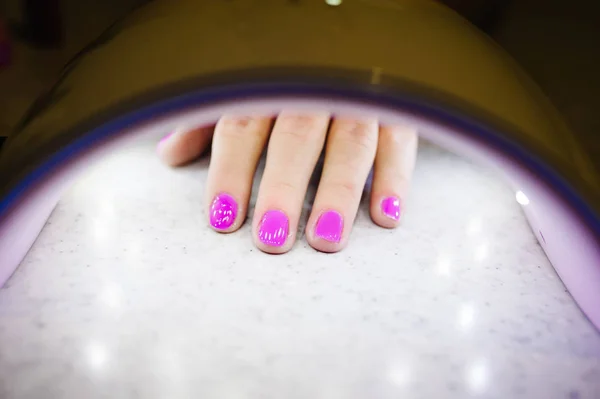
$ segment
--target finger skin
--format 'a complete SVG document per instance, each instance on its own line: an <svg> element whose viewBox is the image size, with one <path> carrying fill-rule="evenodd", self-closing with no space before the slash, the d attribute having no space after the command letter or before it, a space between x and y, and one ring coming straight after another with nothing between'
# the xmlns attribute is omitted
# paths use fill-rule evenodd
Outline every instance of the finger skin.
<svg viewBox="0 0 600 399"><path fill-rule="evenodd" d="M306 229L306 236L309 243L315 249L325 252L337 252L346 246L357 212L364 187L376 153L378 138L378 124L376 119L367 119L361 120L341 118L333 121L328 137L323 170L312 211Z"/></svg>
<svg viewBox="0 0 600 399"><path fill-rule="evenodd" d="M216 126L212 144L211 156L206 187L207 214L209 224L215 231L226 233L236 231L243 223L246 217L255 172L268 137L272 122L270 117L256 116L238 116L228 115L221 118Z"/></svg>
<svg viewBox="0 0 600 399"><path fill-rule="evenodd" d="M298 113L291 111L285 111L280 114L275 123L269 141L265 169L262 177L253 219L253 235L256 246L264 252L276 254L284 253L291 249L295 241L298 224L309 181L323 147L330 118L330 114L322 112L310 113Z"/></svg>
<svg viewBox="0 0 600 399"><path fill-rule="evenodd" d="M209 146L213 131L213 127L198 127L193 129L177 130L170 133L161 139L157 146L157 153L160 159L166 164L173 167L181 166L193 161L199 157Z"/></svg>
<svg viewBox="0 0 600 399"><path fill-rule="evenodd" d="M374 164L374 171L370 202L370 214L374 223L385 228L395 228L400 224L405 202L408 192L415 164L418 146L418 136L415 128L406 126L390 126L380 128L377 152Z"/></svg>

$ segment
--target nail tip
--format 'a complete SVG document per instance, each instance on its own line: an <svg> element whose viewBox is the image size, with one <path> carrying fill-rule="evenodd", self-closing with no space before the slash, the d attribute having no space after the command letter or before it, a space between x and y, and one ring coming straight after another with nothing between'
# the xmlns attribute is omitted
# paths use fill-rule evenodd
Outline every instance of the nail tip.
<svg viewBox="0 0 600 399"><path fill-rule="evenodd" d="M172 136L173 136L174 132L171 132L169 133L160 139L159 143L157 144L159 145L163 144L165 142Z"/></svg>
<svg viewBox="0 0 600 399"><path fill-rule="evenodd" d="M341 214L336 211L331 210L325 212L321 215L317 221L315 228L315 237L322 239L329 242L335 243L339 243L341 240L343 228L343 218Z"/></svg>
<svg viewBox="0 0 600 399"><path fill-rule="evenodd" d="M268 210L263 216L260 223L257 235L260 242L271 247L282 247L285 243L287 239L289 231L289 220L287 216L283 211L277 210Z"/></svg>
<svg viewBox="0 0 600 399"><path fill-rule="evenodd" d="M237 203L231 195L224 193L216 195L211 205L209 216L211 226L218 231L226 231L234 224L237 217L238 209Z"/></svg>
<svg viewBox="0 0 600 399"><path fill-rule="evenodd" d="M316 234L316 237L329 242L334 243L338 243L341 241L341 237L337 236L332 236Z"/></svg>
<svg viewBox="0 0 600 399"><path fill-rule="evenodd" d="M395 221L399 221L401 214L401 206L399 197L390 196L383 199L381 203L381 210L383 215Z"/></svg>
<svg viewBox="0 0 600 399"><path fill-rule="evenodd" d="M398 214L385 214L384 212L385 216L386 216L391 219L395 221L399 221L400 220L400 216L398 212Z"/></svg>

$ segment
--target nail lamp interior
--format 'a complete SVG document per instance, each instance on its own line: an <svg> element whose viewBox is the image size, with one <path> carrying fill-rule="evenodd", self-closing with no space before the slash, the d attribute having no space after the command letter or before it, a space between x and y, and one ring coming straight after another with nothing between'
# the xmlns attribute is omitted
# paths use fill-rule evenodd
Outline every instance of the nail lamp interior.
<svg viewBox="0 0 600 399"><path fill-rule="evenodd" d="M228 392L274 392L288 397L297 390L310 397L329 390L344 397L392 397L405 388L439 397L491 391L503 397L516 395L515 390L553 398L557 386L565 386L588 370L590 363L575 361L571 370L551 371L567 357L600 356L600 340L592 324L600 327L600 254L591 228L547 179L474 128L428 119L401 109L327 97L291 96L227 101L161 114L138 110L135 124L126 127L121 118L112 119L86 135L100 134L102 140L72 143L61 159L15 201L0 225L0 283L7 283L0 293L0 340L9 344L0 363L1 374L12 378L6 397L23 393L33 377L35 389L47 389L53 385L36 374L7 372L18 362L9 356L23 356L43 367L57 362L63 367L76 366L76 381L61 374L57 380L68 393L110 392L109 382L128 380L145 397L174 397L195 384L194 376L203 376L203 391L221 398ZM325 255L308 248L301 236L290 254L270 257L253 248L247 223L238 234L223 236L209 231L202 203L206 161L175 171L160 165L154 153L155 142L169 130L213 123L225 112L274 114L283 108L329 110L336 115L377 116L382 123L414 126L423 140L403 226L394 232L373 227L362 207L348 248L339 254ZM541 370L540 375L529 374L522 386L511 362ZM23 335L42 347L41 352L21 346ZM598 385L589 379L580 383L582 392L592 392ZM531 359L550 352L539 365ZM546 381L544 370L552 373L554 381ZM304 361L313 362L314 369L305 369Z"/></svg>

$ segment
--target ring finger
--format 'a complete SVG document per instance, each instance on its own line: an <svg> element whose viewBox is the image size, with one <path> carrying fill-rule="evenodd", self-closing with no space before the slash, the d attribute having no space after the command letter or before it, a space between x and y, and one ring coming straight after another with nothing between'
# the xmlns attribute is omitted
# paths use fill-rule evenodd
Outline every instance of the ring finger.
<svg viewBox="0 0 600 399"><path fill-rule="evenodd" d="M309 243L313 248L325 252L337 252L345 246L355 218L365 184L376 154L378 138L378 125L377 120L371 118L362 120L346 119L336 119L332 124L327 143L324 166L312 212L307 225L306 234Z"/></svg>

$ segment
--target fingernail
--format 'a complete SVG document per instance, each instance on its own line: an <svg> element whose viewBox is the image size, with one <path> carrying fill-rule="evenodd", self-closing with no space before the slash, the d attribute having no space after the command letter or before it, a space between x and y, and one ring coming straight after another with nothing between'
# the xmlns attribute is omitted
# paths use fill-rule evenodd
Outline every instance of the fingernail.
<svg viewBox="0 0 600 399"><path fill-rule="evenodd" d="M400 202L399 198L395 197L387 197L383 199L381 204L381 208L384 215L392 219L396 220L396 221L400 219L400 215L401 211L400 206Z"/></svg>
<svg viewBox="0 0 600 399"><path fill-rule="evenodd" d="M211 204L210 213L210 224L216 229L221 230L225 230L232 226L236 219L238 208L237 203L233 197L228 194L222 193L216 196Z"/></svg>
<svg viewBox="0 0 600 399"><path fill-rule="evenodd" d="M165 136L159 141L159 145L162 144L168 140L174 133L174 132L175 131L171 132Z"/></svg>
<svg viewBox="0 0 600 399"><path fill-rule="evenodd" d="M317 222L315 229L315 235L318 237L331 242L340 242L343 228L343 218L338 212L334 211L327 211L320 216Z"/></svg>
<svg viewBox="0 0 600 399"><path fill-rule="evenodd" d="M268 210L263 216L259 226L258 237L261 242L267 245L278 247L283 246L287 238L289 229L289 223L288 218L284 212L277 210Z"/></svg>

